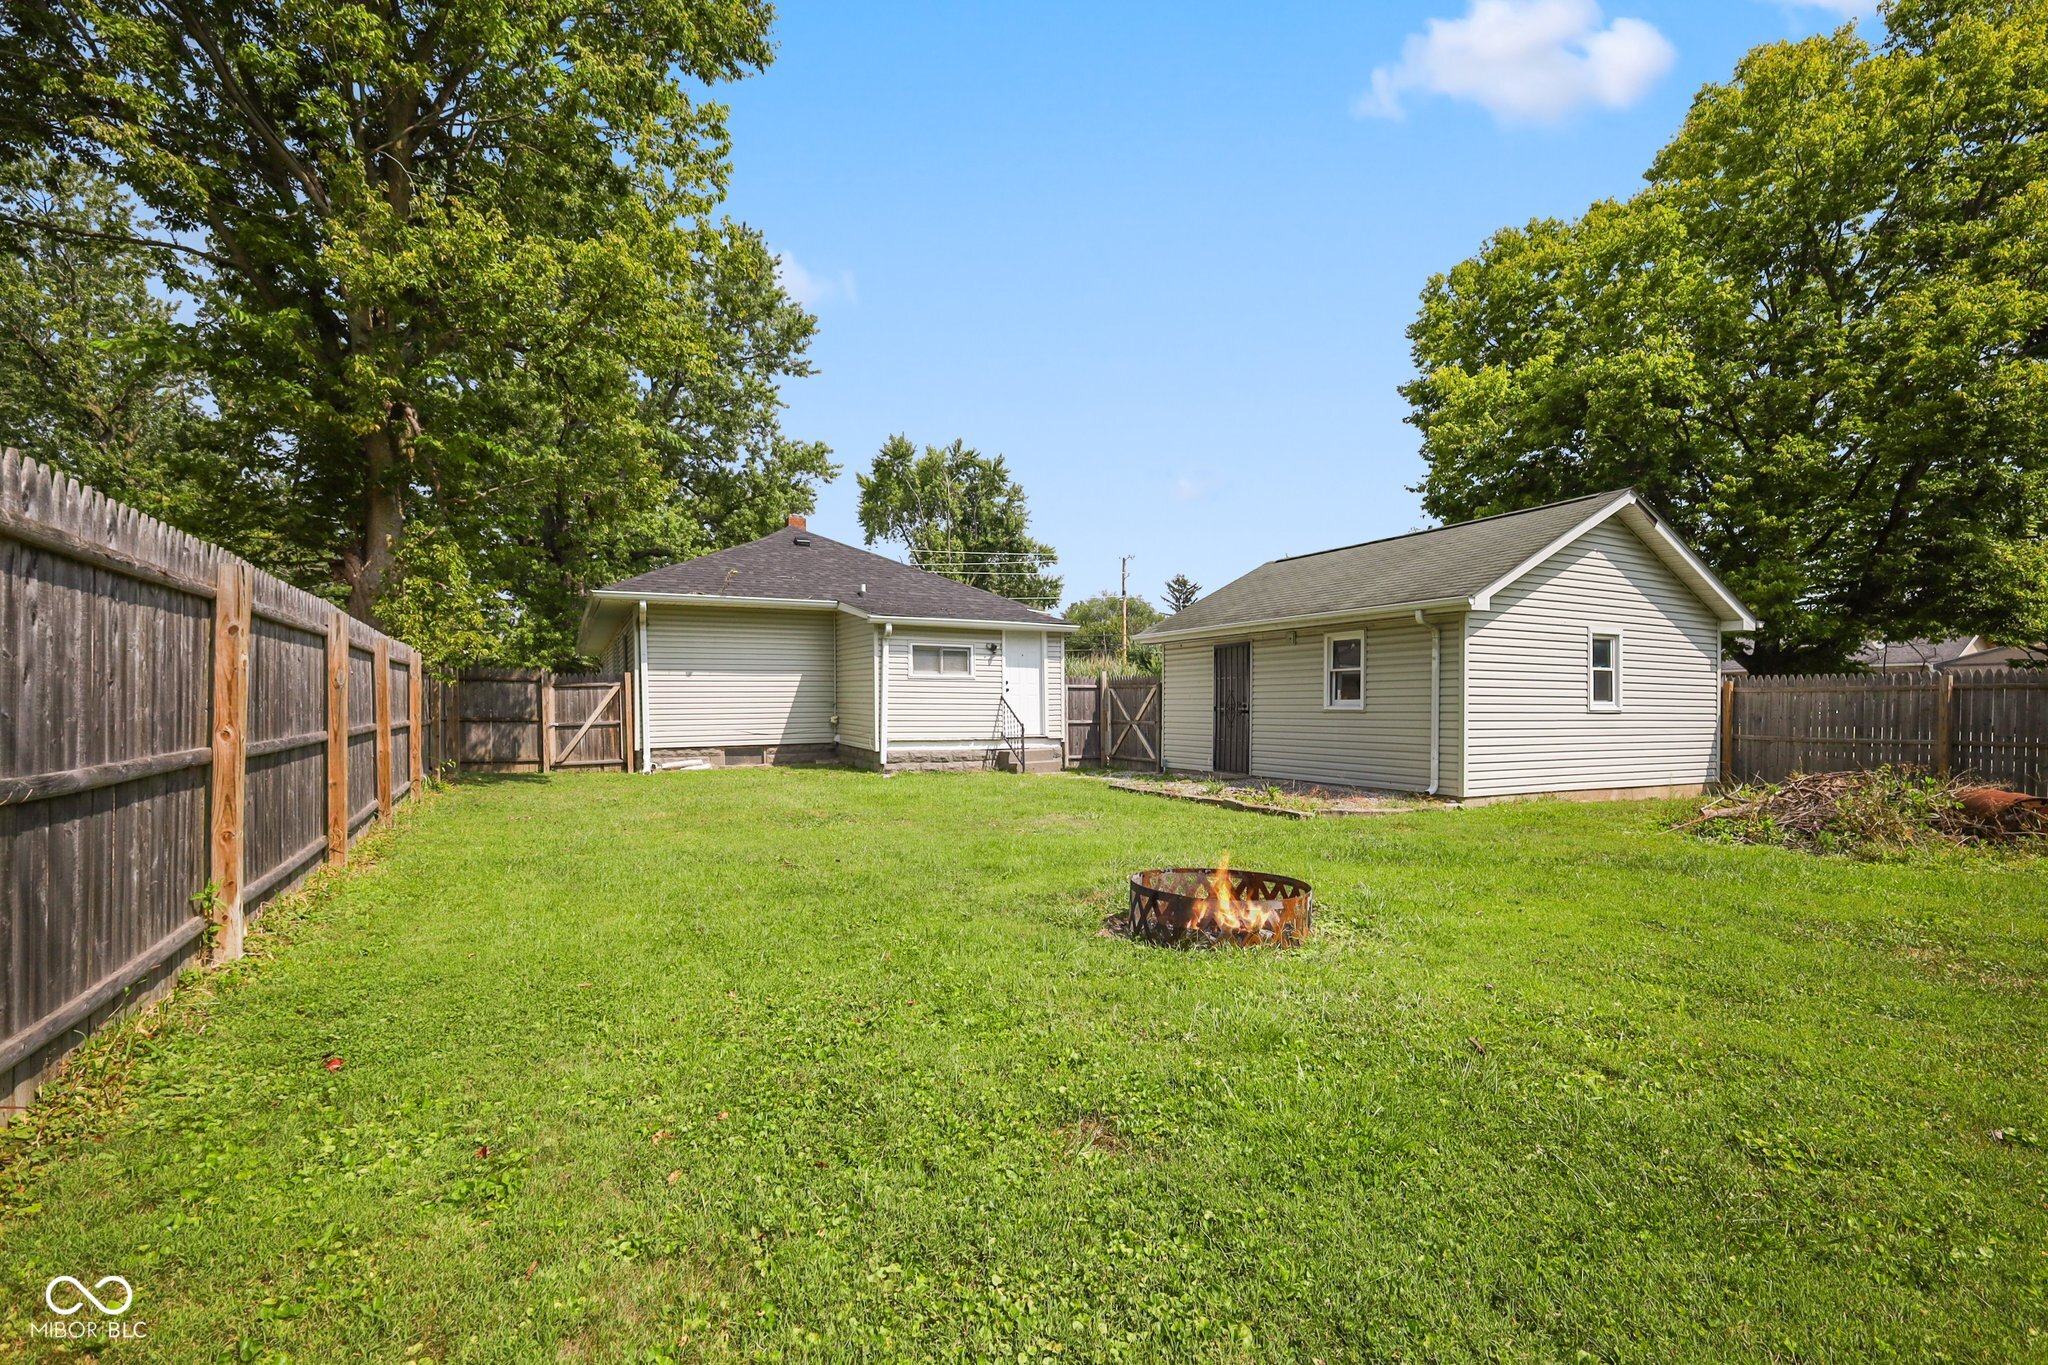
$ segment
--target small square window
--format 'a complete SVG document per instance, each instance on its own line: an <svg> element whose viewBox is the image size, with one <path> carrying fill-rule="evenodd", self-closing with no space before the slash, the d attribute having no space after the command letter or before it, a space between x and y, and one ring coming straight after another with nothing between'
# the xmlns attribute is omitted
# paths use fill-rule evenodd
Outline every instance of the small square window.
<svg viewBox="0 0 2048 1365"><path fill-rule="evenodd" d="M1621 703L1621 636L1609 634L1594 634L1590 636L1589 657L1589 706L1600 709L1618 709Z"/></svg>
<svg viewBox="0 0 2048 1365"><path fill-rule="evenodd" d="M1364 705L1363 677L1364 669L1363 638L1361 634L1326 637L1326 676L1325 709L1362 710Z"/></svg>

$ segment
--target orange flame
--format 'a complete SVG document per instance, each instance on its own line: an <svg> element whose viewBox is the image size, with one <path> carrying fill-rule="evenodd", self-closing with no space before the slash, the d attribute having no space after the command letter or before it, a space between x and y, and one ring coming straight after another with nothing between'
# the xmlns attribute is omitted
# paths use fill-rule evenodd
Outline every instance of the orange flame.
<svg viewBox="0 0 2048 1365"><path fill-rule="evenodd" d="M1229 853L1226 849L1219 859L1218 865L1210 874L1204 895L1210 904L1210 913L1217 927L1230 932L1243 932L1256 927L1266 918L1257 903L1238 898L1231 877Z"/></svg>

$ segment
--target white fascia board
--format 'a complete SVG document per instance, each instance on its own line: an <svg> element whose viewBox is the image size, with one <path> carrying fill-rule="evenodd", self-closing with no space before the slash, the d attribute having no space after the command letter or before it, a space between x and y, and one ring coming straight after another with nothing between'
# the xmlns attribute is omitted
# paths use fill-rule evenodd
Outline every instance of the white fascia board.
<svg viewBox="0 0 2048 1365"><path fill-rule="evenodd" d="M1644 504L1640 509L1650 517L1654 531L1665 545L1685 562L1718 599L1710 602L1722 614L1721 629L1725 632L1756 631L1760 623L1719 577L1664 522L1662 518Z"/></svg>
<svg viewBox="0 0 2048 1365"><path fill-rule="evenodd" d="M900 626L938 628L951 627L1021 631L1035 630L1059 633L1073 633L1081 628L1076 624L1052 619L1043 622L961 618L916 617L871 613L845 603L838 603L839 610L860 619Z"/></svg>
<svg viewBox="0 0 2048 1365"><path fill-rule="evenodd" d="M1484 612L1491 610L1491 598L1572 543L1608 519L1622 508L1638 501L1633 491L1619 495L1485 588L1471 599L1472 610Z"/></svg>
<svg viewBox="0 0 2048 1365"><path fill-rule="evenodd" d="M1152 628L1135 635L1132 642L1150 645L1208 638L1225 638L1292 628L1411 615L1417 611L1470 609L1471 603L1465 598L1444 598L1276 618L1259 619L1176 631L1162 631Z"/></svg>
<svg viewBox="0 0 2048 1365"><path fill-rule="evenodd" d="M666 604L811 610L832 610L840 604L830 600L757 597L711 594L642 592L624 592L605 590L594 590L589 595L594 599Z"/></svg>
<svg viewBox="0 0 2048 1365"><path fill-rule="evenodd" d="M1755 631L1759 623L1726 585L1639 495L1629 490L1484 589L1472 599L1473 611L1490 611L1492 597L1608 519L1627 508L1635 506L1648 521L1659 546L1681 562L1698 579L1695 589L1707 604L1716 609L1722 632Z"/></svg>

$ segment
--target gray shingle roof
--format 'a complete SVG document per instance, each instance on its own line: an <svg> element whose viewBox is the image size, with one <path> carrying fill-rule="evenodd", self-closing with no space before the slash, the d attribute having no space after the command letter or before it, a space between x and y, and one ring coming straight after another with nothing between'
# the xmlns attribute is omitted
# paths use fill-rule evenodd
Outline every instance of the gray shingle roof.
<svg viewBox="0 0 2048 1365"><path fill-rule="evenodd" d="M1263 564L1140 635L1139 639L1182 631L1219 629L1265 622L1476 596L1603 508L1632 497L1629 489L1615 491L1331 550L1288 557Z"/></svg>
<svg viewBox="0 0 2048 1365"><path fill-rule="evenodd" d="M628 594L708 594L726 597L813 600L839 603L873 616L1049 624L1064 623L1010 599L805 530L784 528L751 542L650 571L605 587L601 592Z"/></svg>
<svg viewBox="0 0 2048 1365"><path fill-rule="evenodd" d="M1937 668L1985 647L1980 637L1973 635L1940 640L1918 639L1894 642L1875 642L1852 656L1855 662L1872 669L1890 669Z"/></svg>

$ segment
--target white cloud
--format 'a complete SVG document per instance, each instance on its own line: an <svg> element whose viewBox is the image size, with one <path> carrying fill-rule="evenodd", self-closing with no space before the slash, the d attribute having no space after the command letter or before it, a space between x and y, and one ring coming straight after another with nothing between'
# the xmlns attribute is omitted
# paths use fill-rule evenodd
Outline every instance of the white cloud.
<svg viewBox="0 0 2048 1365"><path fill-rule="evenodd" d="M1172 490L1172 496L1175 501L1184 503L1198 501L1208 496L1217 486L1214 479L1183 476L1175 480Z"/></svg>
<svg viewBox="0 0 2048 1365"><path fill-rule="evenodd" d="M840 301L856 304L859 299L852 272L842 271L835 276L814 274L786 253L777 253L776 258L776 276L783 289L800 304L809 308Z"/></svg>
<svg viewBox="0 0 2048 1365"><path fill-rule="evenodd" d="M1473 0L1463 18L1429 20L1424 32L1407 37L1399 63L1374 70L1370 89L1354 103L1359 116L1402 117L1404 95L1418 91L1472 100L1503 122L1554 122L1587 105L1621 109L1639 100L1672 66L1676 51L1659 30L1646 21L1623 17L1606 22L1597 0Z"/></svg>

